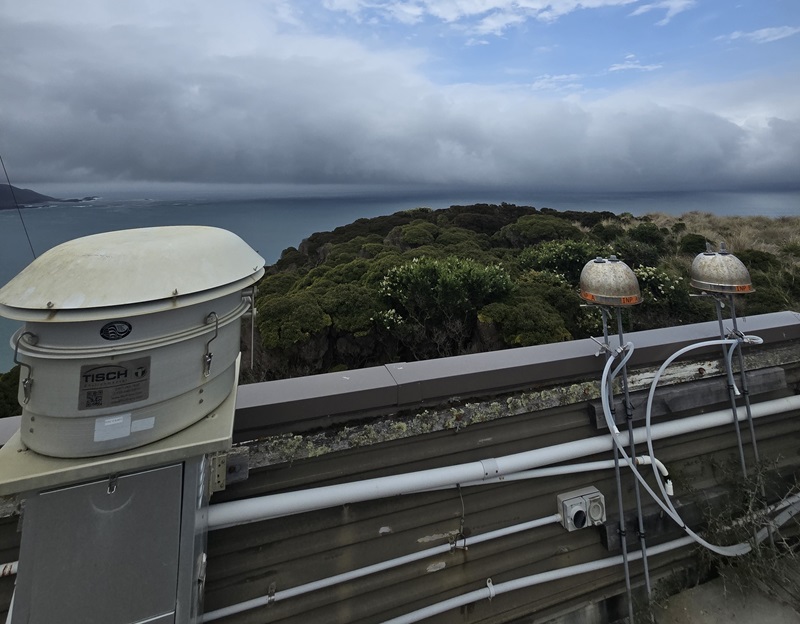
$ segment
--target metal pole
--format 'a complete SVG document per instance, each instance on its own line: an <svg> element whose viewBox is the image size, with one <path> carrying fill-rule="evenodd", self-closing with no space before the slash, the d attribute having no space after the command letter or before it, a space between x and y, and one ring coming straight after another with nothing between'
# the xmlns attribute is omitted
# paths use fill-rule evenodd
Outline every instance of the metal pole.
<svg viewBox="0 0 800 624"><path fill-rule="evenodd" d="M762 503L766 503L767 497L764 483L760 473L761 466L753 420L743 351L741 347L737 348L740 368L741 391L744 396L746 414L751 440L754 459L756 466L756 478L762 499ZM734 298L732 294L728 294L733 331L736 336L741 336L738 327ZM774 535L771 524L768 527L768 535L771 547L775 547ZM730 365L726 357L726 366ZM733 373L731 370L730 374L731 378Z"/></svg>
<svg viewBox="0 0 800 624"><path fill-rule="evenodd" d="M616 445L613 445L613 454L616 486L618 501L619 524L618 531L620 538L627 600L629 623L634 624L634 616L633 603L628 555L626 531L626 524L624 512L623 497L619 458L619 451ZM602 319L606 361L611 357L608 324L609 326L609 312L606 307L601 306ZM611 415L616 423L616 418L612 383L609 379L608 386L609 401ZM615 432L609 431L612 436Z"/></svg>
<svg viewBox="0 0 800 624"><path fill-rule="evenodd" d="M744 399L753 450L754 458L757 464L759 463L759 456L751 409L750 399L744 357L741 347L738 351L740 369L741 389ZM729 299L731 314L731 318L734 332L737 336L741 335L738 329L737 319L734 299L733 295L728 295Z"/></svg>
<svg viewBox="0 0 800 624"><path fill-rule="evenodd" d="M639 484L638 479L634 479L634 484L636 504L638 520L638 531L642 556L643 568L648 601L651 596L651 588L644 527ZM633 412L630 400L627 370L627 364L622 367L622 381L628 432L630 440L630 456L636 458L636 452L634 436L632 435L633 429ZM622 321L622 309L618 307L617 312L619 347L623 347L624 343L624 337Z"/></svg>
<svg viewBox="0 0 800 624"><path fill-rule="evenodd" d="M728 362L726 346L721 346L723 357L723 364L726 370L729 400L732 411L734 415L734 424L742 472L744 477L747 478L747 470L741 434L739 422L736 416L737 410L735 391L732 372L729 367ZM720 339L726 339L724 328L722 310L723 305L717 296L712 296L715 303L720 334Z"/></svg>

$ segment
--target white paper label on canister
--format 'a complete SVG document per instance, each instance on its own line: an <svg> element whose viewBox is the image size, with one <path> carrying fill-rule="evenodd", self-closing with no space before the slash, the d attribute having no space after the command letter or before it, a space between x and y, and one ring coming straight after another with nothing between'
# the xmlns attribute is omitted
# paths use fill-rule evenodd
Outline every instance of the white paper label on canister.
<svg viewBox="0 0 800 624"><path fill-rule="evenodd" d="M155 417L151 417L134 420L132 421L130 429L131 433L148 430L153 428L155 423Z"/></svg>
<svg viewBox="0 0 800 624"><path fill-rule="evenodd" d="M97 418L95 419L94 442L100 442L126 437L131 433L131 413L117 415Z"/></svg>

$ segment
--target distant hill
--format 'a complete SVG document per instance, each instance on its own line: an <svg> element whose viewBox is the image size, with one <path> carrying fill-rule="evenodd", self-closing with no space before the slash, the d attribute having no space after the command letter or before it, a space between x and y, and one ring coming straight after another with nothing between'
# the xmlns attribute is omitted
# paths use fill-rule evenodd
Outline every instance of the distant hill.
<svg viewBox="0 0 800 624"><path fill-rule="evenodd" d="M38 193L29 189L24 189L4 184L0 184L0 210L5 209L10 209L15 208L14 197L20 206L30 204L58 201L54 198L44 195Z"/></svg>
<svg viewBox="0 0 800 624"><path fill-rule="evenodd" d="M21 207L30 206L38 204L55 202L62 203L77 203L97 200L97 196L89 196L78 198L63 199L50 197L36 192L29 189L24 189L4 184L0 184L0 210L7 209L15 209L17 203ZM11 190L13 188L13 197ZM16 198L16 204L13 199Z"/></svg>

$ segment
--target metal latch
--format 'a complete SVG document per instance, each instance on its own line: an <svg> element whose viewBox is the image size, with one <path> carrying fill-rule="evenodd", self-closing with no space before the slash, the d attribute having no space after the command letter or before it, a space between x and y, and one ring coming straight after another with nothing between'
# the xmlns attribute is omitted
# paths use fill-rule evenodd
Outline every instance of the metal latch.
<svg viewBox="0 0 800 624"><path fill-rule="evenodd" d="M199 556L197 562L197 580L201 594L204 589L206 579L207 561L207 555L204 551Z"/></svg>
<svg viewBox="0 0 800 624"><path fill-rule="evenodd" d="M29 343L35 345L38 341L38 336L29 331L27 331L20 334L15 343L14 360L13 358L14 363L26 368L27 370L27 376L22 380L23 400L23 404L28 404L30 399L33 385L32 370L32 366L18 360L19 345L20 341L26 336L30 337Z"/></svg>
<svg viewBox="0 0 800 624"><path fill-rule="evenodd" d="M210 350L210 344L218 337L219 319L215 312L211 312L205 319L206 325L214 321L215 327L214 336L207 342L204 357L204 366L203 371L204 377L209 377L211 373L211 369L213 357L213 354Z"/></svg>

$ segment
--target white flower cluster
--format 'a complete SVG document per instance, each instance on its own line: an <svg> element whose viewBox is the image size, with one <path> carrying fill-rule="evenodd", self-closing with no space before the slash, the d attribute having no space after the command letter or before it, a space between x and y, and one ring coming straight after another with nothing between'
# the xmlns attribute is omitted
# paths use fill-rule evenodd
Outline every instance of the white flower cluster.
<svg viewBox="0 0 800 624"><path fill-rule="evenodd" d="M379 312L377 317L370 317L370 321L381 323L388 330L389 330L403 323L404 321L403 317L393 308L388 310Z"/></svg>
<svg viewBox="0 0 800 624"><path fill-rule="evenodd" d="M683 277L672 277L667 273L656 268L641 265L633 270L639 280L640 284L648 289L654 302L658 302L659 297L666 298L673 293L683 280Z"/></svg>

